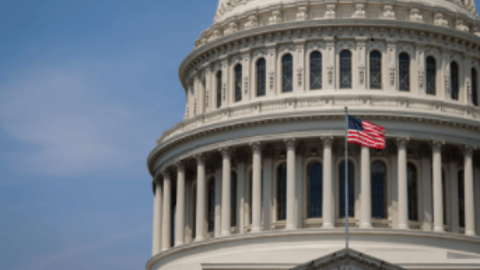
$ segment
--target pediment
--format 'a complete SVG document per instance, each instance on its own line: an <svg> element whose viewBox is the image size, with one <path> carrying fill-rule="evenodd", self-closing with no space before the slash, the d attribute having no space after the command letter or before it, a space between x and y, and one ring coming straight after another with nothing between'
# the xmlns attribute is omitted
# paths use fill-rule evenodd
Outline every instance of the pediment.
<svg viewBox="0 0 480 270"><path fill-rule="evenodd" d="M345 249L309 262L298 266L290 270L405 270L400 267L378 259L364 254L351 249Z"/></svg>

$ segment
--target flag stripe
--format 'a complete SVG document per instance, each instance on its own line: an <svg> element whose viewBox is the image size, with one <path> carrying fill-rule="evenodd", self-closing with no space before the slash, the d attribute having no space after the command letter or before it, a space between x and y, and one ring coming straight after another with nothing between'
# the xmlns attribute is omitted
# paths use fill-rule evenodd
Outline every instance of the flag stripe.
<svg viewBox="0 0 480 270"><path fill-rule="evenodd" d="M351 143L355 143L366 147L380 149L384 149L386 144L385 133L385 128L367 121L362 121L353 117L348 117L357 123L357 125L351 125L348 131L348 135L347 142Z"/></svg>

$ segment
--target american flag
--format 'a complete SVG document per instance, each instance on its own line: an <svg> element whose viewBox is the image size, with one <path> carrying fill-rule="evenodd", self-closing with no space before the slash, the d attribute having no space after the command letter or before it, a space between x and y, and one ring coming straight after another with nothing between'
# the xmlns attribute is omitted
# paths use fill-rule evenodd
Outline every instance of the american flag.
<svg viewBox="0 0 480 270"><path fill-rule="evenodd" d="M363 121L352 116L348 115L348 143L355 143L369 148L378 149L384 149L386 141L385 138L385 128L367 121Z"/></svg>

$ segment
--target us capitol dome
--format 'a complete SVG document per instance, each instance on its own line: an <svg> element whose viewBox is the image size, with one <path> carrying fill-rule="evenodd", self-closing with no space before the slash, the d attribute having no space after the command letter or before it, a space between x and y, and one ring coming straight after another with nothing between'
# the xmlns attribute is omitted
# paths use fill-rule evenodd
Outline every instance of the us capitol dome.
<svg viewBox="0 0 480 270"><path fill-rule="evenodd" d="M179 77L186 94L186 107L184 120L162 134L148 157L148 168L153 180L154 205L153 232L153 253L146 265L146 270L225 270L352 269L480 269L480 131L479 84L480 76L480 24L474 0L220 0L213 25L200 34L191 53L180 64ZM375 150L352 144L348 145L349 159L344 160L345 120L344 109L347 105L351 115L386 127L386 146L384 150ZM342 250L345 246L346 214L349 221L351 250ZM358 262L353 268L340 266L339 259ZM349 212L344 201L346 176L348 181ZM348 176L343 172L346 165L349 169Z"/></svg>

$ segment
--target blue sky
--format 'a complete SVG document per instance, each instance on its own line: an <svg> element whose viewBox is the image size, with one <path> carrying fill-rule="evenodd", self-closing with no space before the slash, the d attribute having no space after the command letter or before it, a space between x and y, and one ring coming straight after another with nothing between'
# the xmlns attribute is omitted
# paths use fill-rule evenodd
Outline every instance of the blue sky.
<svg viewBox="0 0 480 270"><path fill-rule="evenodd" d="M143 269L151 254L151 244L153 201L150 178L146 166L147 155L155 146L155 141L164 131L183 119L185 108L185 96L177 75L178 67L183 58L192 50L195 39L212 23L216 8L217 1L115 0L89 1L18 0L0 2L0 249L3 270L30 270Z"/></svg>
<svg viewBox="0 0 480 270"><path fill-rule="evenodd" d="M193 49L194 41L213 21L217 0L194 0L170 1L80 0L15 0L0 3L0 249L2 269L11 270L104 270L143 269L151 254L151 244L153 201L150 178L146 166L146 158L163 131L182 120L185 108L185 95L176 75L181 60Z"/></svg>

